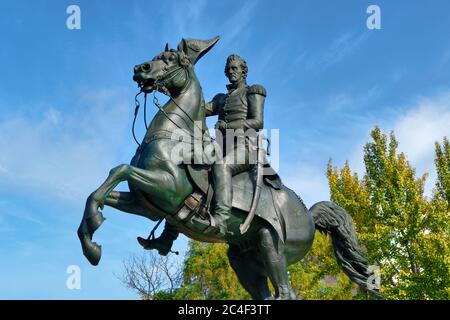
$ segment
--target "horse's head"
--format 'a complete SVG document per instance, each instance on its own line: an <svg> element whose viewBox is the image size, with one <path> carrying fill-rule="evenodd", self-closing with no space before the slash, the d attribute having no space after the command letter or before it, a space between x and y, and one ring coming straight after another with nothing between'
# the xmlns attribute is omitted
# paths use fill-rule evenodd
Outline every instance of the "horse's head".
<svg viewBox="0 0 450 320"><path fill-rule="evenodd" d="M190 39L182 39L176 50L170 49L167 43L164 51L151 60L135 66L133 80L136 81L143 92L149 93L155 90L165 93L170 93L172 96L181 91L189 80L189 72L198 60L210 50L219 39L219 37L214 38L206 41Z"/></svg>

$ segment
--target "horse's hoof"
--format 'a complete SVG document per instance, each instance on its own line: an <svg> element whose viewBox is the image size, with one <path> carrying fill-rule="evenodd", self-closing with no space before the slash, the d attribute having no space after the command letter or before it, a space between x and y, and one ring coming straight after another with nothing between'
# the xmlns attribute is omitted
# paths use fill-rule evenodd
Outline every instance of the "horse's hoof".
<svg viewBox="0 0 450 320"><path fill-rule="evenodd" d="M102 252L101 246L94 242L91 242L90 244L86 246L83 250L83 252L85 256L92 265L96 266L98 265L101 258Z"/></svg>
<svg viewBox="0 0 450 320"><path fill-rule="evenodd" d="M287 285L281 285L277 288L279 289L279 293L277 297L274 299L279 300L296 300L297 298L291 287Z"/></svg>
<svg viewBox="0 0 450 320"><path fill-rule="evenodd" d="M101 258L102 253L101 246L96 243L91 241L91 237L87 234L82 234L78 233L82 247L83 254L92 265L97 266Z"/></svg>

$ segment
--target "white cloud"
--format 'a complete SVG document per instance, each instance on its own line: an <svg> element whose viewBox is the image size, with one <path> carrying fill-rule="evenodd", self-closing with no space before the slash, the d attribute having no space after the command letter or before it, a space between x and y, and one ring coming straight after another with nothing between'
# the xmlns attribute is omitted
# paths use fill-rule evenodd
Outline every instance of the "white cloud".
<svg viewBox="0 0 450 320"><path fill-rule="evenodd" d="M0 164L0 174L7 174L8 172L6 168Z"/></svg>
<svg viewBox="0 0 450 320"><path fill-rule="evenodd" d="M385 121L379 124L382 130L386 133L393 131L399 144L398 149L399 152L404 152L411 165L417 169L416 173L419 176L426 172L430 174L426 184L425 192L429 197L434 186L436 174L434 165L435 147L435 141L442 143L444 136L450 137L450 92L445 92L432 97L421 97L410 107L406 113L392 120ZM370 140L369 133L373 126L367 129L367 136L362 139L349 160L350 167L360 175L364 173L363 154L363 146Z"/></svg>
<svg viewBox="0 0 450 320"><path fill-rule="evenodd" d="M170 21L175 24L177 30L179 35L185 35L194 30L197 30L199 25L200 19L205 14L204 11L207 4L207 0L198 0L196 1L191 1L184 3L173 3L170 10L172 18Z"/></svg>
<svg viewBox="0 0 450 320"><path fill-rule="evenodd" d="M222 32L225 34L222 41L222 46L225 48L229 47L233 42L235 48L237 42L245 40L243 35L255 14L255 6L257 5L257 1L245 1L239 9L237 9L235 14L225 21Z"/></svg>
<svg viewBox="0 0 450 320"><path fill-rule="evenodd" d="M60 112L56 110L52 109L48 109L44 114L45 121L53 125L58 125L58 124L60 121Z"/></svg>
<svg viewBox="0 0 450 320"><path fill-rule="evenodd" d="M394 124L393 129L399 142L399 150L404 152L412 165L417 168L417 173L421 175L426 172L429 174L425 189L427 195L431 195L432 190L434 186L436 177L434 162L435 150L435 141L442 143L444 136L450 137L450 92L447 92L432 98L421 98L414 107Z"/></svg>
<svg viewBox="0 0 450 320"><path fill-rule="evenodd" d="M325 173L325 166L320 163L315 164L301 163L288 165L281 165L280 170L281 168L280 175L284 184L289 188L295 191L303 200L307 208L309 208L314 204L320 201L330 200L330 197L328 183Z"/></svg>
<svg viewBox="0 0 450 320"><path fill-rule="evenodd" d="M351 54L367 40L369 36L369 32L366 31L358 34L350 32L346 32L342 34L335 38L327 49L320 55L316 58L312 58L311 60L307 62L307 66L311 68L318 68L325 69L335 64L341 60L345 57Z"/></svg>
<svg viewBox="0 0 450 320"><path fill-rule="evenodd" d="M428 166L432 161L434 154L434 144L437 140L441 142L444 136L450 136L450 92L434 98L423 98L407 113L394 124L393 129L400 143L399 149L404 150L411 162L418 166Z"/></svg>
<svg viewBox="0 0 450 320"><path fill-rule="evenodd" d="M19 221L31 223L40 228L45 227L46 223L38 216L24 208L19 208L9 201L0 199L0 227L10 230L16 230L11 223L13 221Z"/></svg>
<svg viewBox="0 0 450 320"><path fill-rule="evenodd" d="M109 170L115 163L122 138L129 137L128 128L129 124L126 120L130 113L130 105L122 101L117 102L118 95L115 91L101 90L96 93L88 93L76 98L77 103L88 107L73 106L73 110L64 109L64 115L55 108L50 108L42 113L38 120L27 115L17 114L0 123L0 157L0 187L9 189L19 193L42 193L47 197L55 196L60 198L73 200L83 198L103 181Z"/></svg>

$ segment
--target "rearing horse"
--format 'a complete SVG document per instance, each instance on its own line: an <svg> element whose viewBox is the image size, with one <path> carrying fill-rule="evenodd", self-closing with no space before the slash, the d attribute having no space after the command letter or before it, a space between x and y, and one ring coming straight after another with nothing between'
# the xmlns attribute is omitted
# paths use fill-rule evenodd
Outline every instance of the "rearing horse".
<svg viewBox="0 0 450 320"><path fill-rule="evenodd" d="M361 252L351 218L342 208L331 202L319 202L308 210L300 199L292 190L281 184L278 188L265 184L262 189L256 216L246 234L241 234L239 228L246 218L246 212L233 201L233 211L227 222L227 234L215 233L213 228L205 229L205 221L195 215L187 215L190 219L178 220L174 218L184 206L187 200L198 188L187 170L187 165L172 160L171 151L181 142L170 135L176 130L181 130L192 136L195 124L202 123L202 130L206 130L204 101L201 87L194 71L195 63L212 48L219 38L206 41L182 39L176 51L167 47L163 52L148 62L135 66L133 79L139 84L142 92L149 93L155 90L168 94L171 98L154 117L130 165L122 164L112 169L103 184L88 197L83 217L78 232L84 254L91 264L97 265L101 257L101 247L91 239L104 220L100 210L106 205L128 213L136 214L156 221L163 218L176 226L179 231L194 239L209 242L225 242L229 244L228 256L230 264L242 285L254 299L272 299L268 284L268 278L273 283L276 299L294 299L287 272L287 266L302 259L311 248L316 228L331 235L336 258L345 273L363 289L378 297L380 292L368 286L368 278L371 274L366 259ZM252 195L252 183L248 173L243 173L235 177L249 190L242 191ZM128 181L130 192L112 191L122 181Z"/></svg>

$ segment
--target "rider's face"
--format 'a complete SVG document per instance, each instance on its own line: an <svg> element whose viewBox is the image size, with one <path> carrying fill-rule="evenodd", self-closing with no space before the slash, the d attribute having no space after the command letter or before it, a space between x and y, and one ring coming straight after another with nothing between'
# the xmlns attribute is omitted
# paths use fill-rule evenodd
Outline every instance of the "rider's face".
<svg viewBox="0 0 450 320"><path fill-rule="evenodd" d="M239 81L243 79L244 75L244 71L241 65L238 61L230 61L226 67L226 75L230 82L230 83L234 83Z"/></svg>

